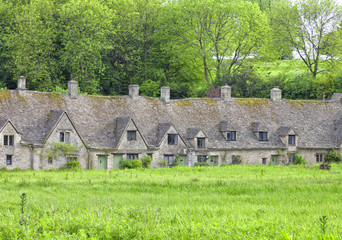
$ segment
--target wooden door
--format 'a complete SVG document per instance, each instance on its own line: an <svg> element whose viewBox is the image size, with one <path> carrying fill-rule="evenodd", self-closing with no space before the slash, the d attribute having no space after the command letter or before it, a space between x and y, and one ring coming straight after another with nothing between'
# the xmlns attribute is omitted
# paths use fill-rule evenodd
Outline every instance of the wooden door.
<svg viewBox="0 0 342 240"><path fill-rule="evenodd" d="M180 156L178 156L179 162L180 162L180 166L187 166L186 160L186 156L182 155Z"/></svg>
<svg viewBox="0 0 342 240"><path fill-rule="evenodd" d="M216 156L210 156L210 166L217 166L218 164L218 157Z"/></svg>
<svg viewBox="0 0 342 240"><path fill-rule="evenodd" d="M107 168L107 161L106 156L98 156L98 170L106 170Z"/></svg>
<svg viewBox="0 0 342 240"><path fill-rule="evenodd" d="M278 156L271 156L271 165L278 165Z"/></svg>
<svg viewBox="0 0 342 240"><path fill-rule="evenodd" d="M113 155L113 168L115 169L119 169L121 168L122 158L123 160L123 155Z"/></svg>

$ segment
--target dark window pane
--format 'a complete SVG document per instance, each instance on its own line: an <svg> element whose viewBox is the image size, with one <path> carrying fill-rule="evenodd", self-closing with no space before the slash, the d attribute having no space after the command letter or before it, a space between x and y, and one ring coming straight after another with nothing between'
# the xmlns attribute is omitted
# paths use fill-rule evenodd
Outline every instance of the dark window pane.
<svg viewBox="0 0 342 240"><path fill-rule="evenodd" d="M201 162L206 162L207 156L205 155L201 155L197 156L197 161L203 163Z"/></svg>
<svg viewBox="0 0 342 240"><path fill-rule="evenodd" d="M289 135L288 138L289 142L288 140L289 145L295 145L295 135Z"/></svg>
<svg viewBox="0 0 342 240"><path fill-rule="evenodd" d="M138 159L138 154L127 154L127 159L133 160L134 159Z"/></svg>
<svg viewBox="0 0 342 240"><path fill-rule="evenodd" d="M12 165L12 155L7 155L6 158L6 165Z"/></svg>
<svg viewBox="0 0 342 240"><path fill-rule="evenodd" d="M167 163L168 165L172 165L173 164L174 156L175 155L164 155L164 160L168 162Z"/></svg>
<svg viewBox="0 0 342 240"><path fill-rule="evenodd" d="M168 134L168 144L173 145L179 144L178 143L178 135L176 134Z"/></svg>
<svg viewBox="0 0 342 240"><path fill-rule="evenodd" d="M64 142L64 132L60 132L60 142Z"/></svg>
<svg viewBox="0 0 342 240"><path fill-rule="evenodd" d="M127 131L127 139L128 141L132 141L136 140L136 131Z"/></svg>
<svg viewBox="0 0 342 240"><path fill-rule="evenodd" d="M229 131L231 132L227 132L227 140L230 141L236 141L236 131Z"/></svg>
<svg viewBox="0 0 342 240"><path fill-rule="evenodd" d="M65 143L69 143L70 139L69 141L70 135L70 133L68 132L63 133L65 134Z"/></svg>
<svg viewBox="0 0 342 240"><path fill-rule="evenodd" d="M10 135L9 138L9 145L13 146L14 144L14 135Z"/></svg>
<svg viewBox="0 0 342 240"><path fill-rule="evenodd" d="M4 135L4 145L8 145L8 135Z"/></svg>
<svg viewBox="0 0 342 240"><path fill-rule="evenodd" d="M198 148L205 148L205 138L197 138L197 144Z"/></svg>
<svg viewBox="0 0 342 240"><path fill-rule="evenodd" d="M259 141L267 141L267 132L259 132Z"/></svg>

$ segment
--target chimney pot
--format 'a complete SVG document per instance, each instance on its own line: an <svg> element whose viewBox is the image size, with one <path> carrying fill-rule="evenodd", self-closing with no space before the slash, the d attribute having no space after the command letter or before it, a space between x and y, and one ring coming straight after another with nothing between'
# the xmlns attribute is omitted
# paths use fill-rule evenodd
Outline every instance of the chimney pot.
<svg viewBox="0 0 342 240"><path fill-rule="evenodd" d="M161 98L164 102L165 100L165 103L170 103L170 87L166 86L162 86L164 87L161 87Z"/></svg>
<svg viewBox="0 0 342 240"><path fill-rule="evenodd" d="M77 98L78 94L78 82L72 79L68 82L68 93L70 97L70 98L75 99Z"/></svg>
<svg viewBox="0 0 342 240"><path fill-rule="evenodd" d="M21 75L18 79L17 85L17 89L20 90L26 90L26 77L22 76Z"/></svg>
<svg viewBox="0 0 342 240"><path fill-rule="evenodd" d="M130 84L132 85L129 85L129 96L133 99L135 99L139 97L139 85L134 84Z"/></svg>
<svg viewBox="0 0 342 240"><path fill-rule="evenodd" d="M281 100L282 96L281 98L281 90L277 87L275 87L271 89L270 93L270 97L272 101L274 101Z"/></svg>
<svg viewBox="0 0 342 240"><path fill-rule="evenodd" d="M226 102L229 101L231 101L231 87L230 87L227 85L223 86L221 88L221 99Z"/></svg>

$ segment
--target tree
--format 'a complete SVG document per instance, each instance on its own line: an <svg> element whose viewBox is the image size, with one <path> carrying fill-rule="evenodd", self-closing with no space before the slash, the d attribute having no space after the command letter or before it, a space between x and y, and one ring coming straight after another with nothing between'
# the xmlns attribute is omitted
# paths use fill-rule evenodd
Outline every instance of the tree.
<svg viewBox="0 0 342 240"><path fill-rule="evenodd" d="M97 93L99 89L99 80L98 73L102 71L104 66L102 60L102 55L103 51L111 47L108 40L109 33L114 30L112 25L115 12L99 1L93 0L71 0L62 5L58 12L59 16L59 39L61 42L62 47L60 50L60 65L70 74L70 78L72 78L79 82L81 90L88 93Z"/></svg>
<svg viewBox="0 0 342 240"><path fill-rule="evenodd" d="M331 45L341 19L341 7L333 0L299 0L294 3L290 1L286 0L281 2L277 2L272 12L272 21L277 28L276 31L280 36L280 38L287 42L291 45L302 61L303 61L314 78L321 72L324 71L319 69L320 63L324 61L334 61L334 49Z"/></svg>

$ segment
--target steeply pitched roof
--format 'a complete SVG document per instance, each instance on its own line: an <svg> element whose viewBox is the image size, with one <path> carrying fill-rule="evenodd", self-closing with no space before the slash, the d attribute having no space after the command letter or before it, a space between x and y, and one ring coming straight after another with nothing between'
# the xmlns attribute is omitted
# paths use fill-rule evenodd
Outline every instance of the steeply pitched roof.
<svg viewBox="0 0 342 240"><path fill-rule="evenodd" d="M168 122L164 122L166 123L159 123L158 129L157 138L156 146L160 146L161 143L165 135L172 125L172 123Z"/></svg>
<svg viewBox="0 0 342 240"><path fill-rule="evenodd" d="M188 131L187 138L192 139L196 137L201 130L200 128L188 128Z"/></svg>
<svg viewBox="0 0 342 240"><path fill-rule="evenodd" d="M114 147L118 147L118 145L125 130L126 130L130 120L131 120L131 117L127 116L121 116L117 117L114 128Z"/></svg>
<svg viewBox="0 0 342 240"><path fill-rule="evenodd" d="M258 122L254 122L252 123L253 131L254 132L268 132L269 129L268 128L266 125L266 124Z"/></svg>
<svg viewBox="0 0 342 240"><path fill-rule="evenodd" d="M150 147L156 147L165 128L171 123L177 130L180 136L187 137L195 136L200 128L208 138L207 145L209 149L244 149L267 148L277 149L283 147L277 131L281 126L292 126L300 137L297 143L297 147L308 148L325 148L340 147L342 139L342 110L340 101L330 101L326 102L285 100L273 101L262 99L233 99L229 102L225 102L219 99L194 99L172 100L167 105L159 99L144 97L139 97L139 101L133 100L129 96L107 97L79 95L76 99L72 99L66 94L25 91L25 95L18 97L17 91L6 90L7 97L0 100L0 119L10 119L22 135L22 142L29 144L43 144L47 133L60 114L58 111L65 111L73 123L75 128L88 146L95 148L114 149L128 122L129 118L133 119L141 134ZM237 129L237 141L226 141L221 131L221 121L226 121ZM267 127L269 142L259 142L255 135L252 123L262 123ZM49 116L52 109L57 111ZM263 127L256 127L260 131ZM193 128L189 133L189 128Z"/></svg>
<svg viewBox="0 0 342 240"><path fill-rule="evenodd" d="M277 131L278 135L284 137L282 136L287 136L290 131L292 128L288 126L283 126L279 127Z"/></svg>
<svg viewBox="0 0 342 240"><path fill-rule="evenodd" d="M64 110L53 110L48 114L48 118L45 125L43 129L44 130L43 137L46 141L51 134L53 130L56 126L62 116L65 112Z"/></svg>

